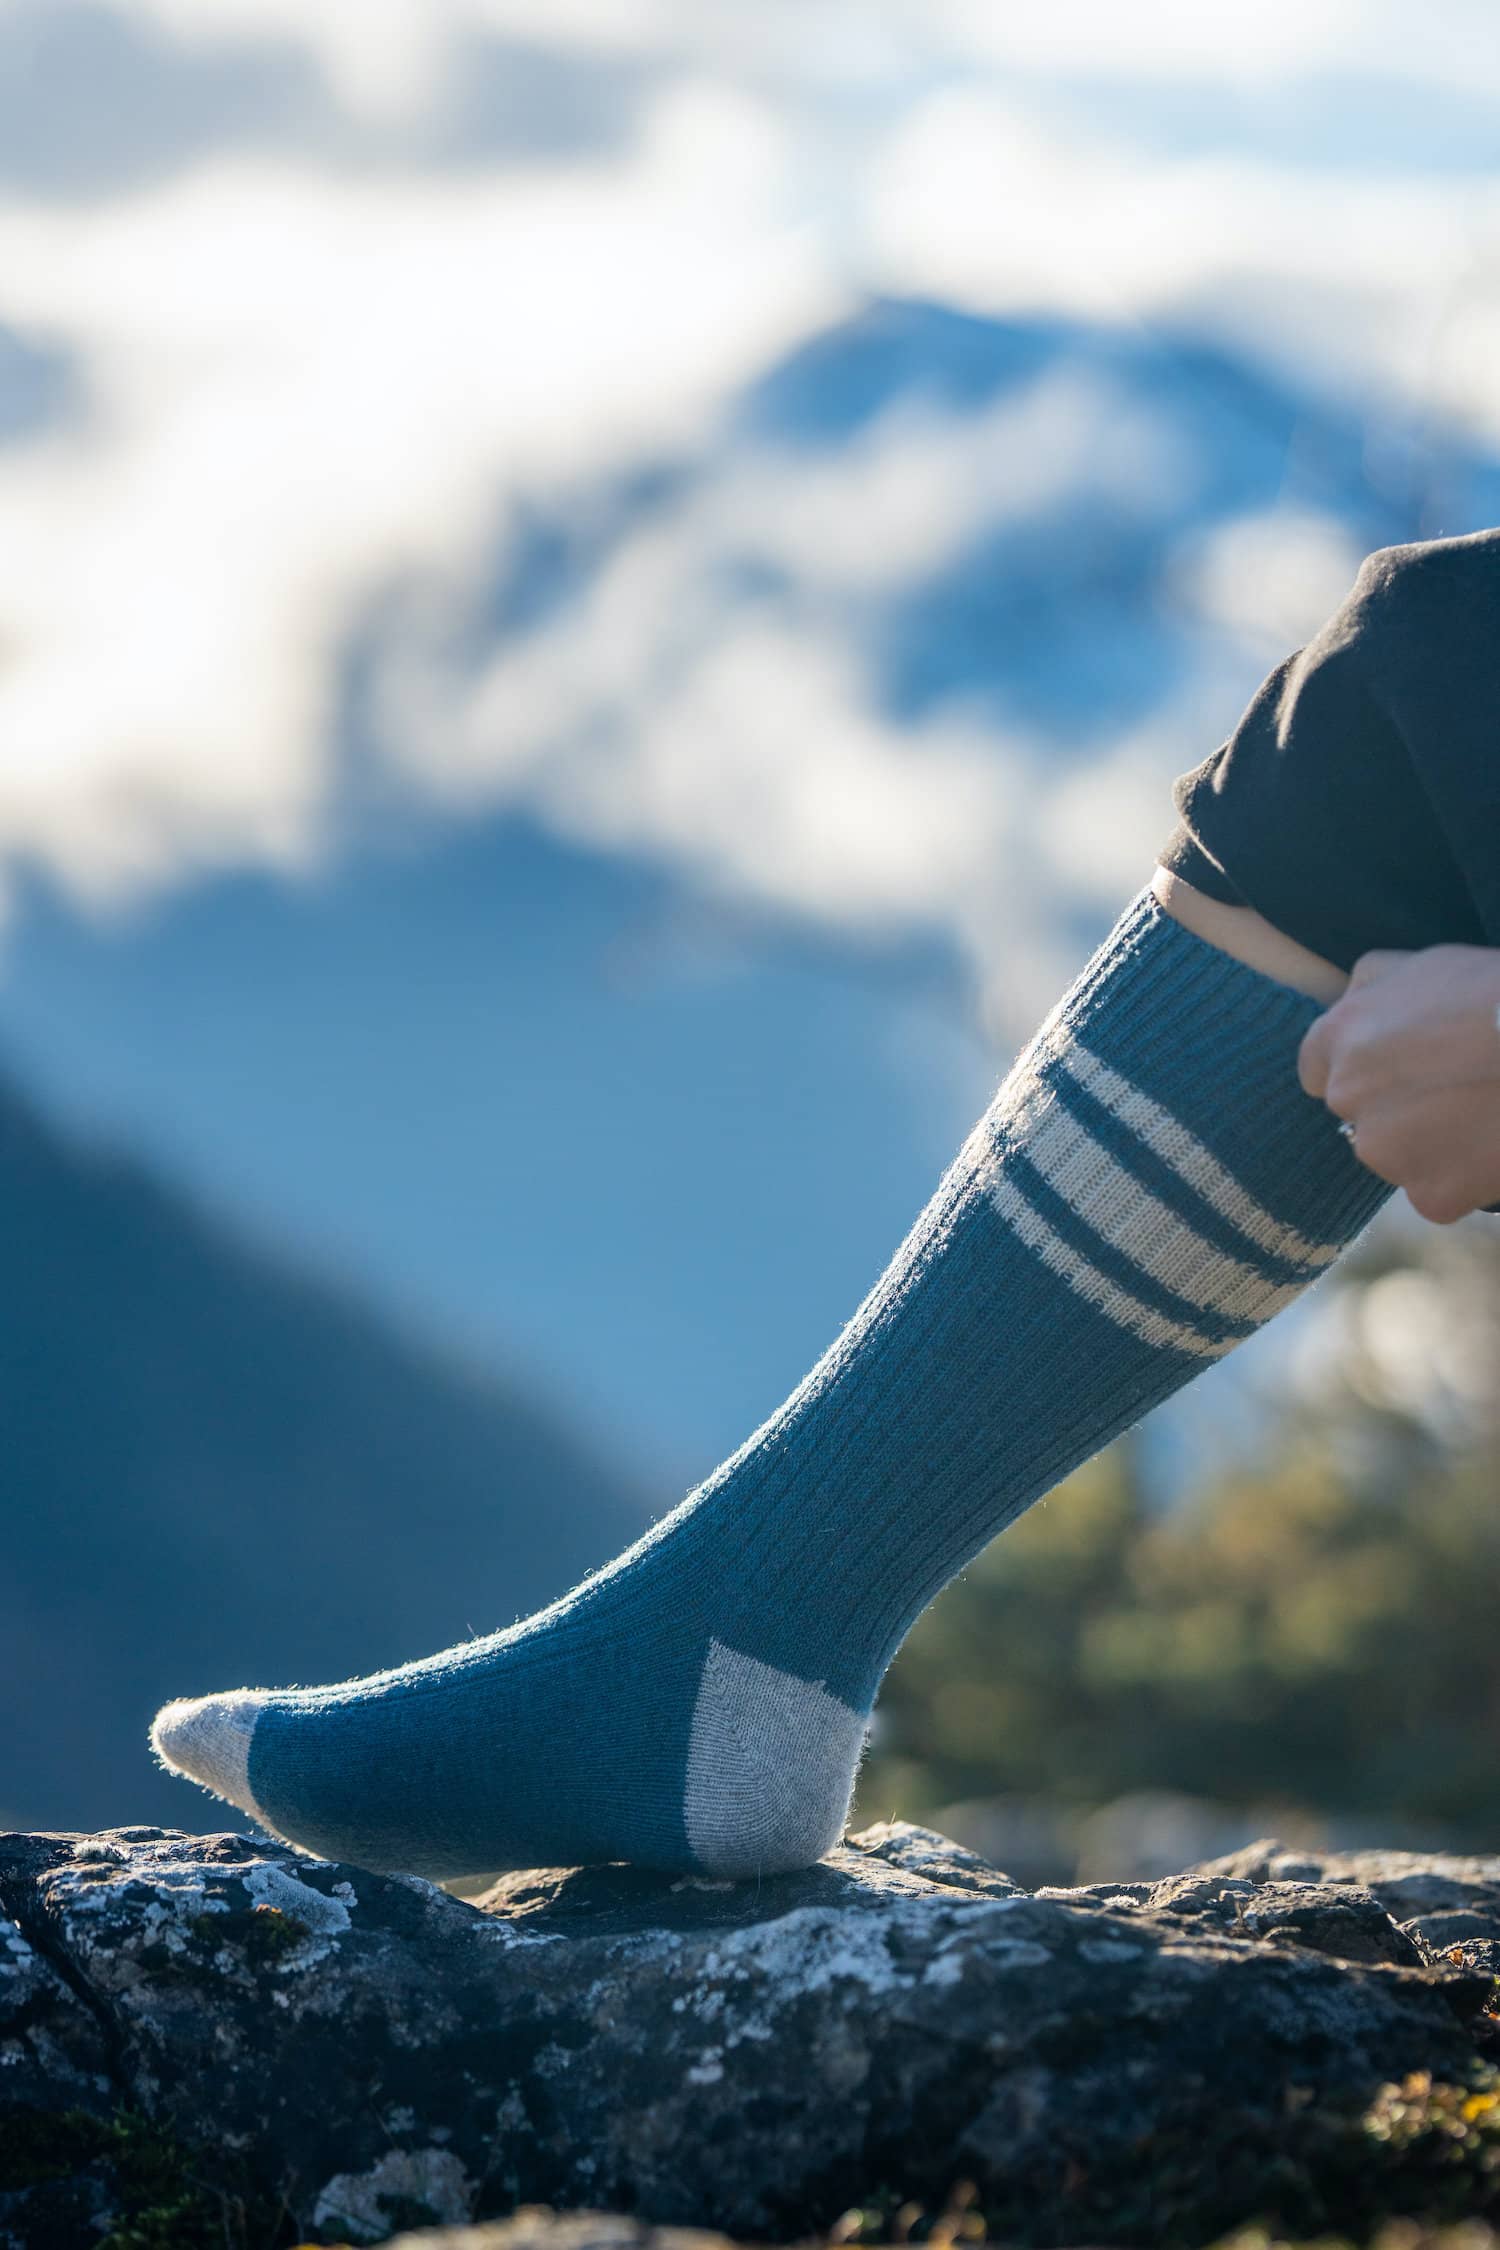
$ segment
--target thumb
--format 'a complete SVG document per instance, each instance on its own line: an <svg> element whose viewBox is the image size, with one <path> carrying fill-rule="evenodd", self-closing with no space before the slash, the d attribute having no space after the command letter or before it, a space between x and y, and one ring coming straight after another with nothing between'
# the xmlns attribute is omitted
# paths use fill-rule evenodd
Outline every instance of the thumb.
<svg viewBox="0 0 1500 2250"><path fill-rule="evenodd" d="M1331 1065L1331 1047L1334 1031L1332 1011L1328 1010L1316 1018L1305 1034L1298 1049L1297 1064L1298 1077L1304 1091L1319 1100L1325 1097Z"/></svg>
<svg viewBox="0 0 1500 2250"><path fill-rule="evenodd" d="M1352 969L1347 990L1352 991L1379 981L1414 957L1410 950L1386 949L1367 952L1357 959Z"/></svg>

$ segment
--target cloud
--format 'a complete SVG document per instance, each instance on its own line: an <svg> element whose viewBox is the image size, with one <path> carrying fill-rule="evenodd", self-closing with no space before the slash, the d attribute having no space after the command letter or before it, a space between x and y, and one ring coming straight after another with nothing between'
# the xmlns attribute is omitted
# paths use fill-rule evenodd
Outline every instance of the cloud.
<svg viewBox="0 0 1500 2250"><path fill-rule="evenodd" d="M0 456L0 863L32 862L98 904L236 863L310 867L339 837L341 691L350 648L378 610L378 752L410 791L450 806L522 804L567 835L670 862L689 881L854 930L943 929L997 977L1027 916L1105 900L1145 862L1164 825L1163 779L1227 730L1259 664L1315 627L1358 563L1345 526L1297 498L1195 531L1169 592L1197 652L1144 727L1121 725L1096 758L1060 762L1034 734L950 702L910 729L884 713L875 680L879 605L962 558L989 525L1151 514L1185 475L1172 418L1076 366L977 412L905 406L833 455L732 441L720 412L757 373L877 288L978 308L1202 335L1356 400L1394 403L1500 444L1495 175L1309 163L1165 153L1131 108L1132 85L1205 83L1266 93L1345 71L1483 88L1443 29L1480 24L1469 0L1414 11L1350 0L1279 0L1252 19L1160 0L1124 15L1090 0L1009 12L968 0L895 0L873 11L630 0L116 0L119 21L204 67L254 52L305 58L330 97L328 143L246 154L230 101L216 142L178 147L174 176L84 203L0 201L0 323L69 370L85 410L16 427ZM459 662L512 499L578 495L651 458L694 465L684 496L599 558L565 612ZM545 171L506 162L532 129L516 108L464 171L433 170L423 121L449 112L478 39L638 73L629 145L607 115ZM1118 85L1108 133L1058 117L1041 88ZM381 164L351 163L339 114L387 135Z"/></svg>
<svg viewBox="0 0 1500 2250"><path fill-rule="evenodd" d="M1182 540L1174 556L1171 576L1175 597L1186 609L1257 650L1268 669L1307 638L1309 626L1331 615L1344 599L1363 559L1359 544L1344 525L1327 516L1292 505L1251 512L1212 525L1202 535Z"/></svg>
<svg viewBox="0 0 1500 2250"><path fill-rule="evenodd" d="M679 623L689 581L681 546L673 556L637 554L585 613L490 667L454 705L407 700L397 738L429 744L416 775L427 792L440 775L450 806L519 806L566 839L665 865L696 889L846 935L882 939L936 934L956 941L987 980L1001 1015L1028 1005L1047 982L1047 935L1081 892L1072 848L1058 832L1055 857L1042 842L1059 783L1036 744L954 716L906 731L878 712L858 657L810 621L752 613L724 620L675 653L629 622L664 597ZM1128 837L1116 826L1108 858L1116 892ZM1160 743L1156 743L1154 834L1163 832ZM1026 953L1025 986L1004 973L1008 960ZM1143 843L1135 879L1150 871Z"/></svg>
<svg viewBox="0 0 1500 2250"><path fill-rule="evenodd" d="M459 571L487 536L497 489L539 473L595 469L695 427L735 377L833 308L832 294L798 239L767 207L778 153L757 120L709 88L665 101L639 154L613 168L560 179L351 184L282 168L230 164L88 217L15 205L0 210L0 308L25 333L62 342L88 372L90 415L0 453L0 850L35 854L84 894L101 898L237 857L295 863L315 847L330 786L340 651L364 606L392 577L439 560Z"/></svg>
<svg viewBox="0 0 1500 2250"><path fill-rule="evenodd" d="M379 37L350 46L358 71L392 75L387 97L372 99L358 76L349 84L336 50L301 38L298 24L261 7L220 15L197 9L177 31L141 5L102 6L99 0L0 0L0 184L14 191L73 202L98 202L236 154L278 155L351 175L610 162L633 142L653 92L664 79L686 76L676 60L603 53L531 35L509 39L481 25L444 24L440 13L420 25L426 58L415 72L400 69L400 48L381 61ZM322 14L308 11L306 23L323 26Z"/></svg>
<svg viewBox="0 0 1500 2250"><path fill-rule="evenodd" d="M913 106L873 168L866 210L869 267L889 289L924 289L974 309L1057 309L1110 322L1158 321L1212 336L1249 357L1348 391L1420 398L1500 443L1500 395L1483 360L1455 347L1449 332L1455 314L1492 324L1500 311L1500 278L1491 253L1500 233L1500 173L1383 178L1374 162L1356 172L1214 157L1155 158L1117 140L1038 122L1016 94L959 85Z"/></svg>
<svg viewBox="0 0 1500 2250"><path fill-rule="evenodd" d="M1436 0L1433 7L1414 7L1409 0L1266 0L1254 10L1206 9L1189 0L1142 0L1126 11L1105 0L1049 0L1047 7L994 8L985 0L920 0L933 37L974 65L1034 71L1070 70L1130 83L1148 80L1229 81L1248 91L1330 71L1467 88L1500 86L1500 65L1488 0Z"/></svg>
<svg viewBox="0 0 1500 2250"><path fill-rule="evenodd" d="M456 53L476 34L535 41L546 45L620 57L691 52L688 11L676 0L547 0L544 8L534 0L320 0L313 8L294 0L123 0L115 0L120 14L155 26L191 51L264 41L303 49L313 57L339 101L355 114L375 121L419 115L440 98Z"/></svg>
<svg viewBox="0 0 1500 2250"><path fill-rule="evenodd" d="M1063 361L978 411L961 414L899 398L836 452L810 455L792 439L709 451L623 529L588 495L554 494L551 521L576 562L571 598L479 657L473 586L459 577L414 588L374 653L372 709L384 756L413 789L462 811L515 805L573 841L666 864L697 889L870 938L935 933L956 940L984 978L998 1026L1014 1031L1072 959L1065 933L1073 915L1103 912L1144 881L1173 817L1166 782L1223 734L1253 681L1243 652L1273 601L1265 585L1236 609L1232 546L1284 553L1275 616L1307 634L1347 588L1359 557L1338 577L1339 526L1306 512L1265 510L1184 549L1183 605L1206 624L1197 660L1143 724L1086 759L1032 728L1000 725L957 692L936 697L921 724L901 724L883 707L876 676L889 600L958 563L978 533L1075 514L1081 502L1116 507L1154 526L1165 543L1191 466L1168 421L1096 368Z"/></svg>
<svg viewBox="0 0 1500 2250"><path fill-rule="evenodd" d="M153 24L185 45L205 50L261 39L304 48L351 105L376 112L413 111L432 100L455 48L474 34L536 40L599 55L670 58L760 77L847 88L885 81L905 89L948 70L1009 76L1072 73L1121 81L1232 82L1247 91L1332 72L1470 91L1500 89L1500 64L1488 0L1264 0L1254 11L1205 9L1193 0L1140 0L1127 11L1106 0L1052 0L1048 6L997 8L988 0L831 0L813 16L799 0L765 0L751 10L733 0L546 0L375 0L324 0L314 9L296 0L113 0L119 14Z"/></svg>

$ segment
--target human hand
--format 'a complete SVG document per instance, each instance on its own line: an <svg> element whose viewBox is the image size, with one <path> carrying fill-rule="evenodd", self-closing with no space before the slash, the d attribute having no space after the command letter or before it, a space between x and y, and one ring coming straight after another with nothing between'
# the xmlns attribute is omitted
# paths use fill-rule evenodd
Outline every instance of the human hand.
<svg viewBox="0 0 1500 2250"><path fill-rule="evenodd" d="M1303 1087L1352 1127L1352 1144L1360 1163L1405 1191L1421 1217L1446 1225L1500 1197L1500 949L1445 945L1414 952L1382 951L1361 956L1344 993L1311 1026L1299 1048L1298 1073Z"/></svg>

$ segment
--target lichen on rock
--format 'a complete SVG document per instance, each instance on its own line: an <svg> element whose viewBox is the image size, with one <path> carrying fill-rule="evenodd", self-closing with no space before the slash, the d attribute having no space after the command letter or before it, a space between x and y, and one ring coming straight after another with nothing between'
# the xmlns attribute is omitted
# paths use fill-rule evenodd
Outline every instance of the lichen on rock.
<svg viewBox="0 0 1500 2250"><path fill-rule="evenodd" d="M421 1881L320 1862L247 1834L192 1838L154 1829L1 1841L0 2250L97 2250L116 2228L119 2250L179 2250L141 2235L141 2182L120 2184L120 2118L177 2156L160 2212L214 2210L213 2243L372 2242L405 2227L498 2220L521 2205L628 2211L657 2227L712 2228L750 2241L807 2240L852 2210L942 2212L957 2180L973 2188L965 2241L979 2221L1007 2243L1198 2246L1258 2214L1275 2224L1369 2212L1372 2180L1395 2211L1408 2190L1483 2210L1500 2144L1485 2077L1494 2034L1487 1949L1500 1943L1500 1862L1291 1861L1273 1846L1168 1881L1031 1892L934 1833L889 1823L851 1840L805 1873L740 1884L687 1882L622 1867L509 1875L471 1903ZM1420 2085L1436 2091L1383 2137L1373 2124L1384 2088Z"/></svg>

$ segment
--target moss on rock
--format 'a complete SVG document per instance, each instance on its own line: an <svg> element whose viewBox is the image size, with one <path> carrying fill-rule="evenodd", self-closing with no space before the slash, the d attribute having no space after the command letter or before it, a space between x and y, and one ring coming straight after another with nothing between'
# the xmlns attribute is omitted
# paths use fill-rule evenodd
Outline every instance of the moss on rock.
<svg viewBox="0 0 1500 2250"><path fill-rule="evenodd" d="M105 2232L92 2234L100 2250L205 2250L205 2244L243 2239L243 2225L226 2229L224 2199L197 2176L192 2155L169 2129L126 2107L104 2118L80 2109L50 2112L17 2103L0 2108L0 2196L81 2185L92 2177L102 2191L102 2207L110 2214Z"/></svg>

